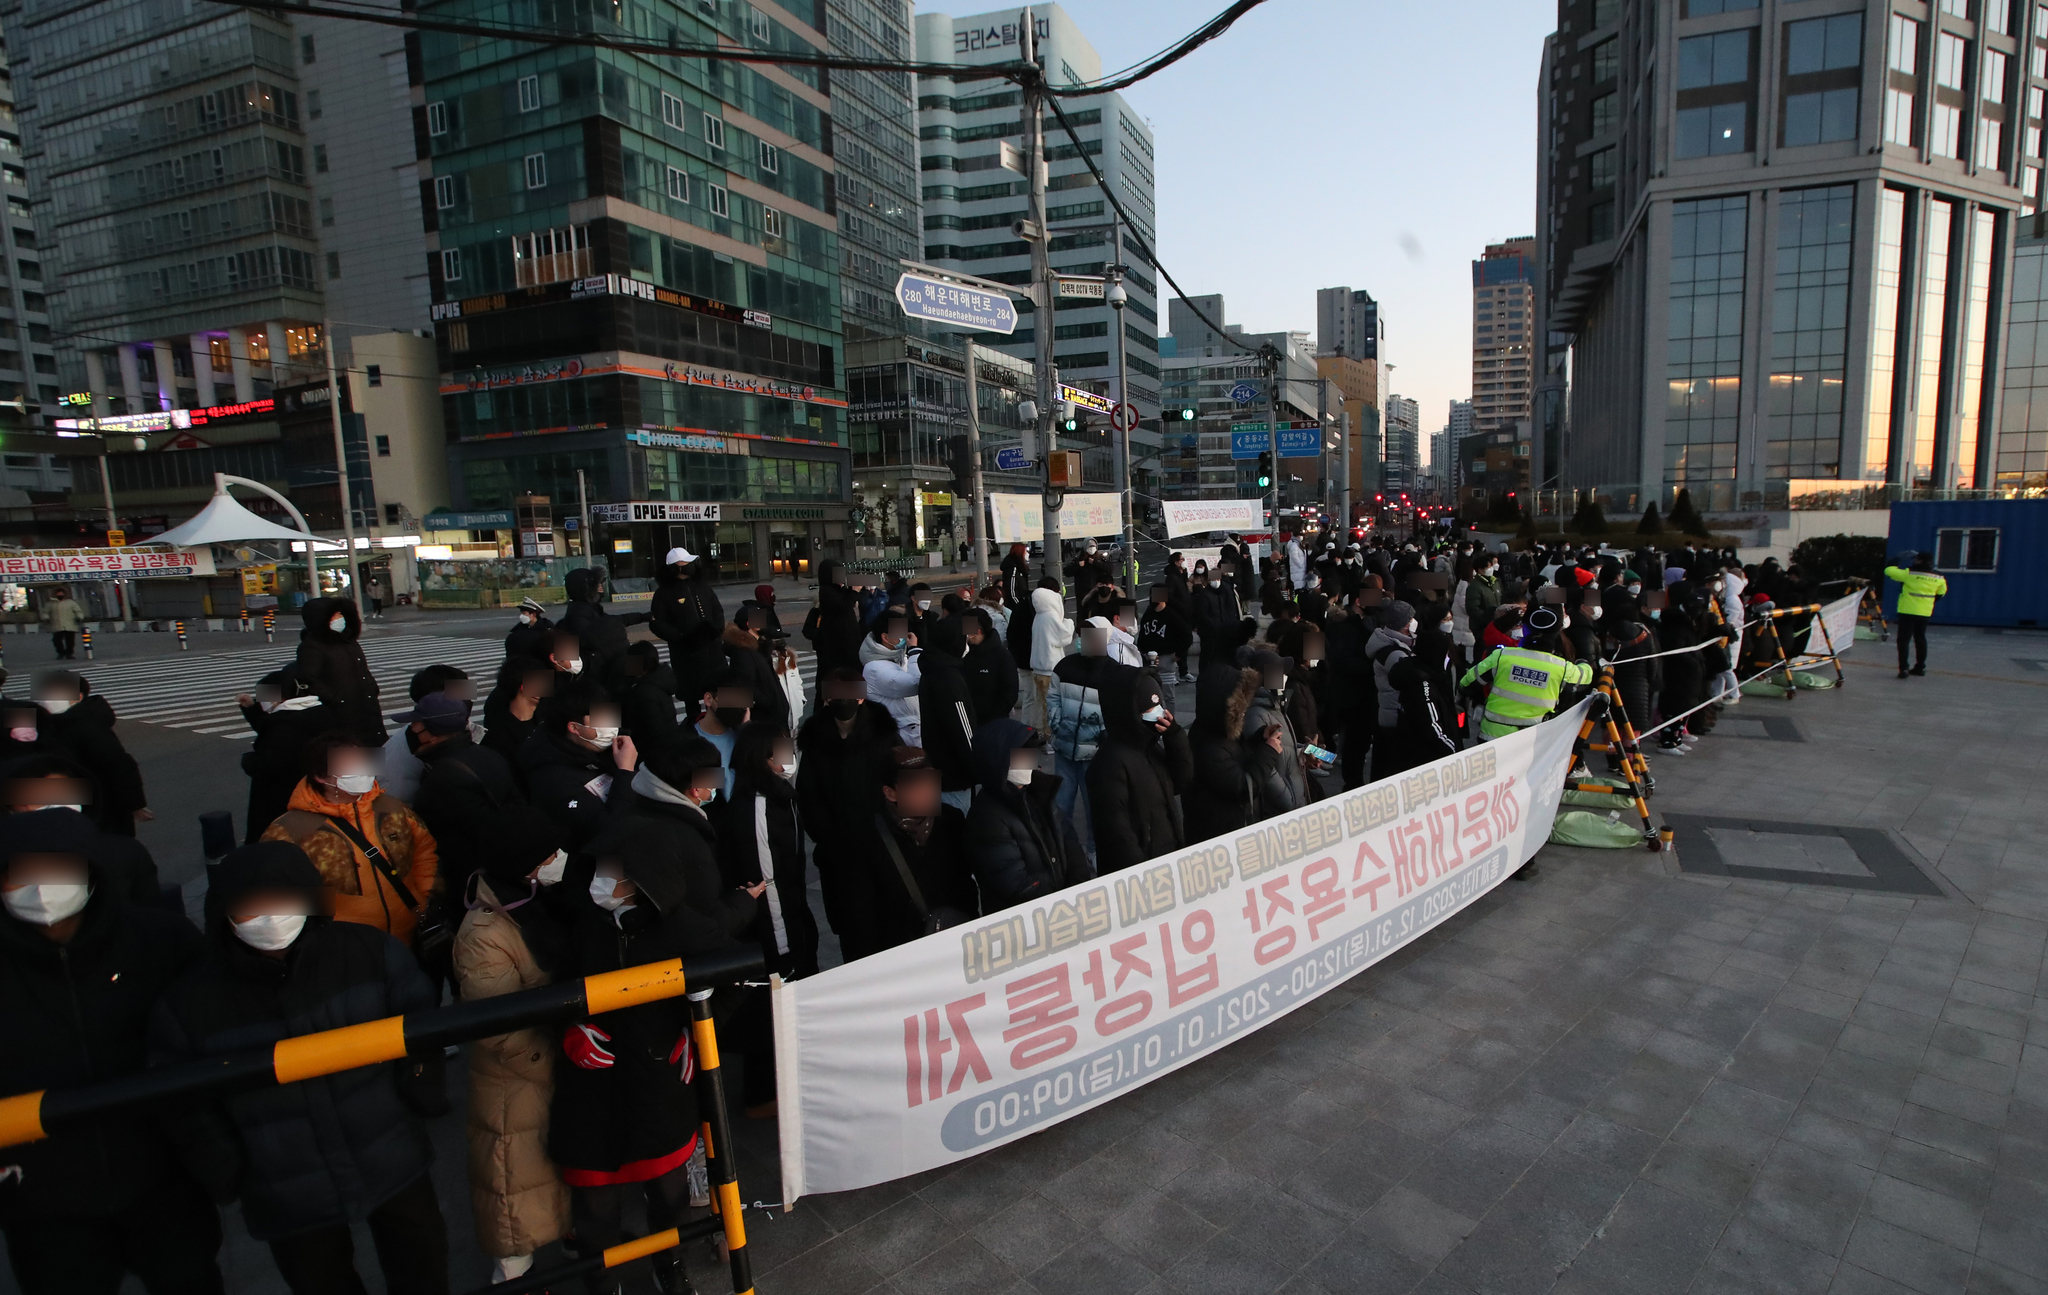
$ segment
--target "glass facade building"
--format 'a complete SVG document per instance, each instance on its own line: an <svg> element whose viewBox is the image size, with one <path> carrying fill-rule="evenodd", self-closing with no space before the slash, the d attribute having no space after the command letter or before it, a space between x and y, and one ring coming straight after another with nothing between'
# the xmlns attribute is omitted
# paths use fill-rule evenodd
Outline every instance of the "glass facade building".
<svg viewBox="0 0 2048 1295"><path fill-rule="evenodd" d="M418 131L436 328L456 509L504 508L521 495L547 494L561 513L583 495L590 503L708 501L740 506L800 502L814 506L806 541L827 555L843 544L849 478L843 357L841 252L830 84L821 72L800 67L649 57L608 49L551 49L422 33L420 38ZM658 3L577 16L581 29L643 41L801 51L827 50L823 5L775 9ZM422 6L430 17L487 19L492 11L472 0Z"/></svg>

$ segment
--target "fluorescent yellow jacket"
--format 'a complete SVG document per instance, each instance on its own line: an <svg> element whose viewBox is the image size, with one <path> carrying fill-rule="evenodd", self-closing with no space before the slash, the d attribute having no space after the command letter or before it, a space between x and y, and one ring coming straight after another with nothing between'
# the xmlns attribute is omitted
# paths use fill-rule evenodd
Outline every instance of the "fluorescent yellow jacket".
<svg viewBox="0 0 2048 1295"><path fill-rule="evenodd" d="M1563 685L1592 683L1593 671L1589 663L1568 662L1557 656L1526 647L1500 647L1468 669L1460 684L1467 687L1477 680L1490 680L1490 688L1482 719L1482 731L1489 737L1539 723L1556 708Z"/></svg>
<svg viewBox="0 0 2048 1295"><path fill-rule="evenodd" d="M1931 616L1935 599L1948 593L1945 578L1934 573L1913 571L1898 567L1888 567L1883 571L1886 577L1899 583L1901 587L1897 602L1897 610L1900 615Z"/></svg>

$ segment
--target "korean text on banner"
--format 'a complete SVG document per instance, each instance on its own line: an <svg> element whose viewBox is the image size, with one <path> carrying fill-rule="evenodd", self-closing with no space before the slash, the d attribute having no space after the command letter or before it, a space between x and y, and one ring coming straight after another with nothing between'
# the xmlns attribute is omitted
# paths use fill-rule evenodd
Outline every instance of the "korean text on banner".
<svg viewBox="0 0 2048 1295"><path fill-rule="evenodd" d="M1256 531L1263 527L1263 503L1256 499L1234 500L1164 501L1167 538L1210 531Z"/></svg>
<svg viewBox="0 0 2048 1295"><path fill-rule="evenodd" d="M1854 645L1858 612L1863 596L1859 591L1823 606L1820 613L1809 626L1803 651L1804 656L1826 657L1830 655L1829 646L1831 641L1835 655L1844 654ZM1822 634L1820 626L1824 621L1826 628L1826 637Z"/></svg>
<svg viewBox="0 0 2048 1295"><path fill-rule="evenodd" d="M1438 926L1510 875L1548 840L1584 704L1554 720L1177 853L774 989L784 1198L859 1188L958 1161L1079 1114L1202 1057L1303 1004Z"/></svg>
<svg viewBox="0 0 2048 1295"><path fill-rule="evenodd" d="M188 549L144 545L109 548L11 550L0 555L0 583L58 583L79 580L170 578L213 575L216 570L210 546Z"/></svg>
<svg viewBox="0 0 2048 1295"><path fill-rule="evenodd" d="M1114 493L1065 494L1060 514L1061 535L1066 538L1114 535L1122 530L1120 496ZM1043 539L1041 496L1035 494L991 493L989 499L991 518L990 535L996 543L1036 542Z"/></svg>

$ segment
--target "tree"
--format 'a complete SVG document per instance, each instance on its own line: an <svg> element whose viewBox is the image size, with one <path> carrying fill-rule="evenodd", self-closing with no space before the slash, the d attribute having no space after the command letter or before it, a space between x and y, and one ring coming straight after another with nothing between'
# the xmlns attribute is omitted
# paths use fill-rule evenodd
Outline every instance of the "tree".
<svg viewBox="0 0 2048 1295"><path fill-rule="evenodd" d="M1855 577L1874 584L1879 580L1885 562L1887 543L1886 537L1845 535L1811 537L1801 542L1791 553L1791 563L1799 566L1807 579L1825 585Z"/></svg>
<svg viewBox="0 0 2048 1295"><path fill-rule="evenodd" d="M1636 528L1636 533L1646 535L1661 535L1665 528L1656 503L1653 499L1648 505Z"/></svg>
<svg viewBox="0 0 2048 1295"><path fill-rule="evenodd" d="M1515 523L1521 518L1521 511L1516 500L1506 492L1495 496L1488 506L1487 521L1499 523Z"/></svg>
<svg viewBox="0 0 2048 1295"><path fill-rule="evenodd" d="M1572 519L1569 528L1572 533L1583 536L1605 535L1608 530L1608 524L1601 506L1595 498L1589 494L1581 502Z"/></svg>
<svg viewBox="0 0 2048 1295"><path fill-rule="evenodd" d="M1667 527L1688 536L1706 537L1710 535L1710 531L1691 500L1689 490L1682 488L1677 493L1667 520Z"/></svg>
<svg viewBox="0 0 2048 1295"><path fill-rule="evenodd" d="M1516 533L1518 538L1535 539L1538 534L1535 522L1530 512L1525 507L1520 514L1520 523Z"/></svg>

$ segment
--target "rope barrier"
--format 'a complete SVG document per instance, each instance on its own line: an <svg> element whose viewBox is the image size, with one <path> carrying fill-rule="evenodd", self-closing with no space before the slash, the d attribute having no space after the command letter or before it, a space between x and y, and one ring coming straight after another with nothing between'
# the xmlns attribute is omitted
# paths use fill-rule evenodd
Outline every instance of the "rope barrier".
<svg viewBox="0 0 2048 1295"><path fill-rule="evenodd" d="M250 1088L290 1083L439 1050L449 1044L506 1033L553 1018L606 1012L683 995L695 985L733 983L763 970L760 948L749 946L688 961L670 959L511 994L279 1040L270 1047L162 1067L79 1088L36 1091L0 1098L0 1147L38 1141L56 1132L82 1127L119 1109Z"/></svg>

